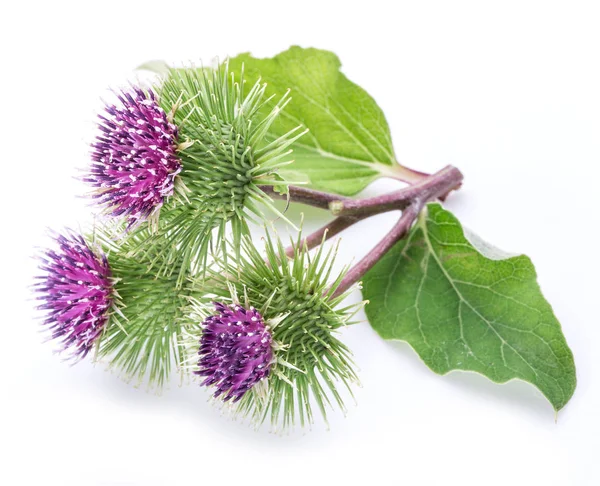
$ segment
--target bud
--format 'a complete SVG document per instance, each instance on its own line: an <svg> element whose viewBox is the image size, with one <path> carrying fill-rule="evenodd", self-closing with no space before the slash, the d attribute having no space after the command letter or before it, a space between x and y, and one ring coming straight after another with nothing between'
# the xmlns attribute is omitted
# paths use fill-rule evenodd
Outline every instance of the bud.
<svg viewBox="0 0 600 486"><path fill-rule="evenodd" d="M275 427L288 428L297 418L302 426L313 422L313 404L317 405L324 417L326 406L334 402L345 411L339 384L351 392L351 385L357 382L350 351L336 336L337 331L347 324L360 305L339 307L347 293L337 297L332 297L343 274L333 279L333 284L327 281L332 272L335 249L325 254L322 246L311 258L299 238L292 258L287 259L282 243L266 236L266 260L248 237L243 237L241 256L220 261L219 269L210 271L205 281L196 284L206 295L201 302L196 301L193 306L197 315L206 316L199 351L201 357L197 374L206 377L202 384L216 387L215 395L238 401L234 410L241 415L250 416L258 425L268 417ZM208 298L218 302L215 315ZM252 334L248 343L245 333ZM220 302L232 302L228 306Z"/></svg>
<svg viewBox="0 0 600 486"><path fill-rule="evenodd" d="M145 240L151 236L150 228L140 229L117 241L112 240L106 231L97 228L94 235L107 254L115 282L114 291L118 300L98 344L97 359L108 363L110 368L114 369L127 381L133 381L138 385L145 383L151 388L159 389L168 383L173 370L181 367L183 357L180 340L183 333L198 332L200 324L188 318L189 298L195 295L188 285L178 286L177 277L181 269L175 266L173 275L157 274L153 269L155 265L161 265L160 255L167 241L152 246L150 250L143 254L133 251Z"/></svg>

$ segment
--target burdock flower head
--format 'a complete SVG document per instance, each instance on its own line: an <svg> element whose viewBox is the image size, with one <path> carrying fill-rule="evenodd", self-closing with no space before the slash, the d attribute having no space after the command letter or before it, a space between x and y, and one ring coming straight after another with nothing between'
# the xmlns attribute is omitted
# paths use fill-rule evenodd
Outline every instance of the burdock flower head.
<svg viewBox="0 0 600 486"><path fill-rule="evenodd" d="M210 316L204 321L199 353L200 357L197 374L205 378L201 385L212 385L216 388L215 397L222 395L225 402L231 399L236 402L242 398L245 393L269 374L273 354L271 333L267 328L260 313L253 307L247 309L239 305L231 305L215 302L216 314Z"/></svg>
<svg viewBox="0 0 600 486"><path fill-rule="evenodd" d="M345 271L330 281L335 248L325 253L322 245L315 255L310 256L300 237L288 254L279 240L275 241L267 234L266 257L256 248L249 237L243 237L241 255L237 258L233 250L227 259L222 259L215 269L209 270L205 280L197 283L202 298L192 304L196 318L204 320L199 349L196 338L195 350L201 355L195 373L205 377L201 384L215 388L214 395L235 403L233 410L243 416L249 416L258 425L268 418L274 427L284 429L298 420L302 426L313 422L313 405L317 406L325 418L327 408L335 403L344 410L342 386L351 395L351 384L357 381L349 349L336 337L338 329L348 324L353 314L361 305L339 306L348 293L337 291ZM188 360L192 360L193 339L189 339Z"/></svg>
<svg viewBox="0 0 600 486"><path fill-rule="evenodd" d="M66 236L62 235L55 236L59 248L46 250L41 258L42 262L40 268L46 274L37 278L39 279L35 286L39 300L45 302L38 307L46 312L44 323L50 329L52 338L60 339L65 349L72 349L72 356L77 359L85 357L88 353L101 333L108 319L108 311L113 301L113 292L111 272L106 256L98 251L94 251L82 236L70 233Z"/></svg>
<svg viewBox="0 0 600 486"><path fill-rule="evenodd" d="M129 227L157 212L167 197L173 195L175 176L181 171L181 163L176 153L178 136L178 130L158 103L154 91L134 88L117 94L120 105L110 105L105 108L106 114L100 116L99 133L92 147L92 164L89 174L83 179L96 188L95 196L99 202L111 216L127 218Z"/></svg>
<svg viewBox="0 0 600 486"><path fill-rule="evenodd" d="M149 91L138 90L120 95L121 107L110 106L107 110L108 116L101 117L100 133L94 147L92 174L85 180L97 187L99 199L113 216L127 216L131 225L150 215L162 204L153 237L144 245L146 249L165 236L170 242L161 258L165 262L164 273L172 272L173 262L182 261L182 272L191 267L202 267L210 247L224 248L224 237L229 225L238 242L243 233L248 233L246 218L263 219L265 206L285 219L272 203L272 198L263 190L264 186L274 186L281 193L290 182L280 170L291 162L291 144L305 133L300 126L273 136L271 128L290 98L287 93L281 93L279 100L266 94L267 86L257 81L247 89L242 69L234 75L225 62L213 69L203 68L168 69ZM162 203L175 190L181 196Z"/></svg>

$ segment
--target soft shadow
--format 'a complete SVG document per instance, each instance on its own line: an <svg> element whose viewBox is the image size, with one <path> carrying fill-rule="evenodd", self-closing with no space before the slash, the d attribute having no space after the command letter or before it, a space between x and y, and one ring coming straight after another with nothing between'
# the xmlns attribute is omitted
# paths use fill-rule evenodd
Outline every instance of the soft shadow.
<svg viewBox="0 0 600 486"><path fill-rule="evenodd" d="M448 386L463 394L470 395L477 399L491 401L519 411L530 416L534 419L545 423L555 420L555 412L550 404L538 389L532 385L517 379L501 384L495 383L480 374L475 372L457 370L444 375L433 374L444 386ZM391 341L386 343L403 357L403 366L410 365L411 372L433 375L429 369L408 343L397 341Z"/></svg>
<svg viewBox="0 0 600 486"><path fill-rule="evenodd" d="M94 384L94 388L101 389L104 395L117 402L130 404L139 409L178 417L178 421L201 422L201 426L208 426L215 434L236 440L248 439L260 446L273 447L273 438L281 438L276 444L292 444L302 441L303 446L333 440L335 434L329 434L326 424L315 414L315 424L310 428L302 429L298 427L282 433L271 431L269 423L265 422L258 430L250 420L236 418L217 400L212 399L209 390L200 386L194 378L186 379L181 386L176 382L171 383L158 393L143 386L137 387L124 381L113 372L103 371L101 365L96 365L92 372ZM336 424L336 430L341 429L340 424ZM332 412L332 416L341 412Z"/></svg>

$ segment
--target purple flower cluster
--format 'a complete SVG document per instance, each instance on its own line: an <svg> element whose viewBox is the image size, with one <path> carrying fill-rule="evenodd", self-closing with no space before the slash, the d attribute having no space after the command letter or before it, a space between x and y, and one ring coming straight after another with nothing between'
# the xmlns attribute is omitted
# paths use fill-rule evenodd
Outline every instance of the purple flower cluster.
<svg viewBox="0 0 600 486"><path fill-rule="evenodd" d="M150 90L146 92L138 88L133 88L130 92L124 91L117 95L122 106L109 105L105 109L108 116L100 115L100 122L98 126L101 132L92 145L92 165L89 174L83 179L98 189L96 197L102 206L106 207L111 216L126 216L130 227L140 221L145 219L162 206L164 198L173 194L175 177L181 170L181 163L176 154L178 135L177 127L169 121L167 115L157 102L155 94Z"/></svg>
<svg viewBox="0 0 600 486"><path fill-rule="evenodd" d="M39 299L45 302L37 308L47 311L44 323L51 330L52 338L61 340L65 349L73 347L73 357L77 359L85 357L92 347L95 340L100 334L108 318L107 311L112 303L112 292L111 271L105 255L97 255L80 235L69 234L67 237L60 235L55 238L59 248L55 250L46 250L41 258L42 262L40 268L47 274L39 277L35 287Z"/></svg>
<svg viewBox="0 0 600 486"><path fill-rule="evenodd" d="M227 401L233 398L234 402L239 401L249 389L269 374L273 354L271 333L266 327L259 312L252 307L248 310L238 305L230 306L215 302L217 314L209 317L204 321L199 353L200 357L198 375L206 377L202 384L208 386L213 384L216 388L215 397L225 394L223 400Z"/></svg>

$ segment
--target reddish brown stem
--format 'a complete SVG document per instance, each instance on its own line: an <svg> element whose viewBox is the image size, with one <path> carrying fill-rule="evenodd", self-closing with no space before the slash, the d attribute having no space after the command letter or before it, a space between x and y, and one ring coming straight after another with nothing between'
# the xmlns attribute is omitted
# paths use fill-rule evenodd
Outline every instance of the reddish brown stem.
<svg viewBox="0 0 600 486"><path fill-rule="evenodd" d="M329 209L336 215L357 217L361 219L365 217L393 210L401 210L409 205L417 198L425 200L438 199L445 197L447 193L460 186L463 178L461 172L453 166L448 166L436 173L422 178L414 184L390 193L369 198L354 199L302 187L294 186L289 186L289 200L323 209ZM261 186L262 190L273 198L278 199L288 199L287 195L277 193L271 186Z"/></svg>
<svg viewBox="0 0 600 486"><path fill-rule="evenodd" d="M357 282L399 241L408 233L423 206L422 202L416 202L405 208L401 217L390 231L368 254L349 270L333 293L332 298L341 295Z"/></svg>
<svg viewBox="0 0 600 486"><path fill-rule="evenodd" d="M355 223L358 219L351 217L338 217L309 235L302 240L302 245L310 250L318 246L323 242L336 235ZM286 250L286 255L291 258L294 254L295 246L289 246Z"/></svg>
<svg viewBox="0 0 600 486"><path fill-rule="evenodd" d="M341 295L345 292L379 261L391 247L405 236L412 226L422 208L429 201L445 198L448 193L460 187L463 177L456 167L448 166L433 175L419 177L413 185L384 195L360 199L352 199L301 187L289 186L289 197L291 201L309 205L323 209L329 209L337 217L328 224L306 237L303 241L308 249L312 249L357 222L374 215L394 210L403 210L402 215L389 233L361 260L347 273L332 295L334 297ZM277 193L271 187L265 186L261 189L273 198L286 199L288 196ZM294 248L287 248L286 255L293 256Z"/></svg>

